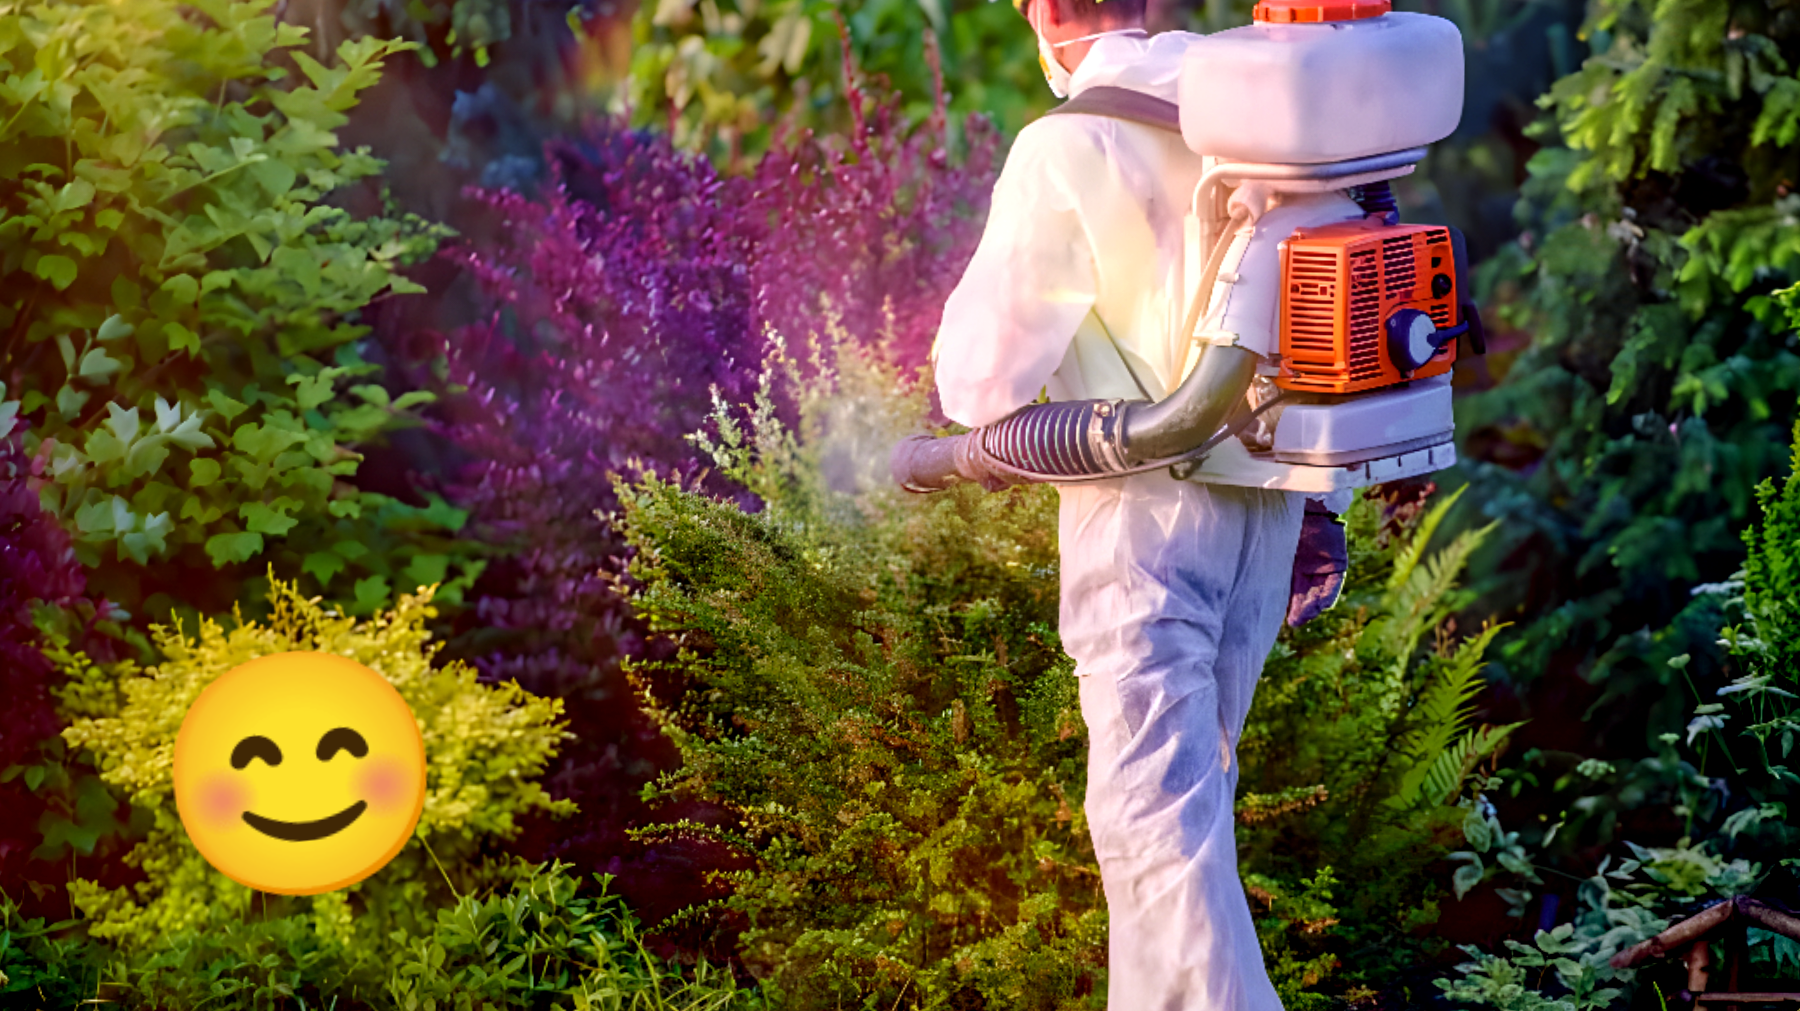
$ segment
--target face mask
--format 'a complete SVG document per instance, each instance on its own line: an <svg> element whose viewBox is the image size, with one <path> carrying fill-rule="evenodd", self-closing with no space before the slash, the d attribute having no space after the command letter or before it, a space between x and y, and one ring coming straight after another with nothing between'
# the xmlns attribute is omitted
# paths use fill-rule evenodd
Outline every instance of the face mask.
<svg viewBox="0 0 1800 1011"><path fill-rule="evenodd" d="M1111 35L1147 35L1144 29L1125 29L1104 31L1050 45L1039 29L1035 13L1046 0L1033 0L1030 10L1035 14L1030 20L1038 46L1040 64L1052 93L1059 99L1067 97L1072 74L1061 62L1053 51L1079 42L1088 41Z"/></svg>

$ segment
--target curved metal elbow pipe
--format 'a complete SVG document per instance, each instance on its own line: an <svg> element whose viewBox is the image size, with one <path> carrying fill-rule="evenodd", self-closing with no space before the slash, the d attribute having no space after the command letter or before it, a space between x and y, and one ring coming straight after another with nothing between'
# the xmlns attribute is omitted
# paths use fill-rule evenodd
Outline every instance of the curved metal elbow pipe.
<svg viewBox="0 0 1800 1011"><path fill-rule="evenodd" d="M1122 444L1126 456L1133 465L1178 456L1201 447L1216 432L1234 408L1242 403L1256 372L1257 355L1239 347L1211 346L1204 351L1193 371L1170 396L1156 403L1131 402L1124 406Z"/></svg>

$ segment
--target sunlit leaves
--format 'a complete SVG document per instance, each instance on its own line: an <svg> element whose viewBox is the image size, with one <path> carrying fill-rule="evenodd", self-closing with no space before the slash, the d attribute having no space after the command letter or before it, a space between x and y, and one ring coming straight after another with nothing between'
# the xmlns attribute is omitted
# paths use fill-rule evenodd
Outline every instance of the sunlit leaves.
<svg viewBox="0 0 1800 1011"><path fill-rule="evenodd" d="M269 0L148 1L130 8L55 4L9 15L0 36L0 61L32 72L0 74L0 142L8 169L0 186L0 235L25 268L0 278L0 319L19 336L7 353L33 369L6 420L29 419L28 451L49 443L53 483L42 497L77 534L77 552L90 565L110 554L140 564L188 552L217 564L238 563L313 524L317 536L341 521L329 508L338 478L354 474L354 445L404 422L424 397L376 406L342 393L376 371L354 349L367 330L346 319L384 293L419 290L397 272L428 253L445 233L408 216L359 219L323 201L330 192L378 173L382 164L364 152L339 150L333 132L403 44L361 37L328 56L291 53L304 74L281 66L305 33L276 23ZM384 576L407 565L414 553L442 554L437 543L399 548L375 566ZM117 500L128 504L131 520L99 522Z"/></svg>
<svg viewBox="0 0 1800 1011"><path fill-rule="evenodd" d="M434 667L425 624L434 614L429 593L401 598L396 608L365 624L329 610L277 581L271 594L272 618L266 623L240 622L229 628L207 619L197 627L153 629L159 661L153 672L129 663L104 668L72 663L69 694L92 700L63 734L70 745L93 750L106 780L151 814L153 827L130 859L146 870L144 884L115 891L81 880L70 889L95 935L128 949L141 949L177 930L223 928L247 912L248 892L213 870L193 847L176 816L168 755L184 712L215 677L248 660L278 652L309 650L343 655L373 668L398 690L420 722L429 773L418 831L452 873L468 873L467 862L485 841L511 837L526 813L568 814L570 804L551 799L536 779L562 743L561 702L533 697L512 684L484 685L462 664ZM380 926L441 887L441 873L419 847L409 847L381 875L359 888L361 945L373 951L390 942ZM226 561L243 561L256 553L255 546L221 543L218 550ZM320 924L322 935L311 943L343 944ZM385 599L389 590L366 594L370 605Z"/></svg>
<svg viewBox="0 0 1800 1011"><path fill-rule="evenodd" d="M1702 0L1607 0L1595 7L1590 29L1604 46L1539 103L1550 112L1537 133L1554 144L1532 158L1521 211L1529 245L1503 254L1523 292L1501 315L1532 339L1497 390L1468 399L1468 413L1517 428L1507 439L1535 461L1525 473L1484 470L1485 513L1506 519L1507 538L1543 537L1557 552L1530 554L1558 572L1537 577L1564 587L1581 578L1581 599L1550 599L1520 631L1532 644L1503 643L1511 675L1533 678L1554 651L1585 648L1569 636L1589 634L1602 654L1618 634L1672 617L1684 584L1727 576L1738 552L1735 533L1753 514L1751 487L1781 467L1780 449L1800 386L1800 357L1779 292L1800 277L1800 199L1794 186L1796 77L1783 52L1792 50L1792 25L1756 4L1741 9Z"/></svg>

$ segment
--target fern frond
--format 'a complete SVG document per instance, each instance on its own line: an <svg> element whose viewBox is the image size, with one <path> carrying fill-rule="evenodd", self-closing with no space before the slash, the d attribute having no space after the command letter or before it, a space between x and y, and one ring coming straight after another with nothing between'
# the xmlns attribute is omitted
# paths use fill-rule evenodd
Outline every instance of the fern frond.
<svg viewBox="0 0 1800 1011"><path fill-rule="evenodd" d="M1452 746L1439 755L1432 763L1422 782L1419 798L1425 805L1434 806L1447 803L1461 792L1463 783L1481 760L1497 751L1512 731L1523 725L1522 721L1499 727L1486 726L1469 730Z"/></svg>
<svg viewBox="0 0 1800 1011"><path fill-rule="evenodd" d="M1422 558L1431 538L1450 510L1467 489L1466 484L1432 507L1421 521L1403 548L1395 554L1394 568L1389 580L1389 589L1397 589L1406 584Z"/></svg>
<svg viewBox="0 0 1800 1011"><path fill-rule="evenodd" d="M1401 737L1397 751L1406 764L1391 804L1400 807L1410 806L1418 801L1434 773L1438 773L1440 783L1449 775L1448 767L1440 770L1437 764L1456 750L1452 743L1464 730L1472 714L1472 700L1482 686L1479 674L1485 663L1485 651L1504 625L1488 624L1477 636L1465 641L1443 662L1442 671L1424 690L1405 720L1409 730ZM1460 770L1467 751L1457 757L1454 764ZM1461 773L1456 776L1456 786L1460 785Z"/></svg>
<svg viewBox="0 0 1800 1011"><path fill-rule="evenodd" d="M1470 595L1459 586L1459 578L1469 559L1498 524L1490 524L1480 529L1461 533L1446 546L1421 562L1414 561L1408 580L1391 588L1388 597L1390 612L1397 618L1387 630L1389 653L1398 658L1410 657L1425 634L1467 603Z"/></svg>

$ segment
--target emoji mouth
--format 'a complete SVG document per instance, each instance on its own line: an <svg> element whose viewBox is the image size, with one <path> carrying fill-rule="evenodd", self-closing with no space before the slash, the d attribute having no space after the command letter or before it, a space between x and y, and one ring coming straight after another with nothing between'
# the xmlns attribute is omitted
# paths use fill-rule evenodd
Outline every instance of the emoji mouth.
<svg viewBox="0 0 1800 1011"><path fill-rule="evenodd" d="M315 841L335 834L352 824L367 809L367 803L360 800L337 814L319 820L295 823L270 819L245 810L242 820L255 830L279 840L296 842Z"/></svg>

